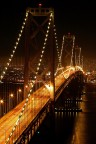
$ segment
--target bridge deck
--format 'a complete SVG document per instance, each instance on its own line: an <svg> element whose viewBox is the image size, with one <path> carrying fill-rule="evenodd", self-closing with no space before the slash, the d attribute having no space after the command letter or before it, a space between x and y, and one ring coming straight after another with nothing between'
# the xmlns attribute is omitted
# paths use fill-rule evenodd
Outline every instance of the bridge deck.
<svg viewBox="0 0 96 144"><path fill-rule="evenodd" d="M1 118L0 121L0 144L5 144L9 137L12 137L11 139L11 143L14 143L22 133L27 127L30 123L36 116L45 105L50 99L50 90L49 92L47 88L46 90L44 85L43 87L42 87L35 92L30 96L30 100L28 102L25 110L22 116L18 122L18 120L20 116L20 113L22 113L22 107L23 109L26 102L26 99L23 101L12 110ZM64 84L65 79L64 77L64 73L63 73L59 75L58 75L55 80L55 93L63 82ZM15 131L15 132L13 135L12 132ZM11 135L12 133L12 136Z"/></svg>
<svg viewBox="0 0 96 144"><path fill-rule="evenodd" d="M48 101L49 101L50 97L48 96L42 97L44 96L35 95L35 98L34 95L30 96L32 97L30 101L29 103L28 101L28 104L24 113L24 114L20 120L19 128L19 132L17 129L17 134L15 135L13 139L16 140L21 133L22 135L22 133L30 123L36 116ZM11 133L14 126L15 126L20 114L25 103L25 99L23 102L18 105L12 110L0 119L0 144L4 144L7 139Z"/></svg>

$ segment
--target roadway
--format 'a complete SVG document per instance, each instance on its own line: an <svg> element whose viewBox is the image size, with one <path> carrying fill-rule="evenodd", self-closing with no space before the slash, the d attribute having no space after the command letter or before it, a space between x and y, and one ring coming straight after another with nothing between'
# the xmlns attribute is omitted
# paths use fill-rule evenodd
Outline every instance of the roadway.
<svg viewBox="0 0 96 144"><path fill-rule="evenodd" d="M19 104L12 110L3 116L0 120L0 144L3 144L7 142L12 144L13 143L14 143L27 127L30 123L37 115L40 111L45 105L49 100L50 102L50 89L49 84L50 83L46 84L33 93L31 94L30 98L27 98L24 100ZM74 71L72 68L71 71L70 70L70 69L63 72L56 77L55 80L55 93L63 82L64 84L65 79L70 75L70 72L75 72Z"/></svg>

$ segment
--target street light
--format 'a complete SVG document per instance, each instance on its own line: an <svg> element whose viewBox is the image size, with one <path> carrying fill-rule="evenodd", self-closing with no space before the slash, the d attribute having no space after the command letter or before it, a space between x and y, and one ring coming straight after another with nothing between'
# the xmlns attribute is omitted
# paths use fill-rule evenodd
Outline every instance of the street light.
<svg viewBox="0 0 96 144"><path fill-rule="evenodd" d="M24 90L24 98L28 98L27 97L29 89L28 85L25 85Z"/></svg>
<svg viewBox="0 0 96 144"><path fill-rule="evenodd" d="M17 104L21 102L22 98L21 100L21 95L20 94L22 93L22 89L19 88L17 91Z"/></svg>
<svg viewBox="0 0 96 144"><path fill-rule="evenodd" d="M3 108L4 100L2 98L0 101L0 116L4 115L3 114Z"/></svg>
<svg viewBox="0 0 96 144"><path fill-rule="evenodd" d="M14 104L13 103L14 94L12 92L9 96L9 111L11 108L13 108ZM12 103L12 107L11 106L11 101Z"/></svg>

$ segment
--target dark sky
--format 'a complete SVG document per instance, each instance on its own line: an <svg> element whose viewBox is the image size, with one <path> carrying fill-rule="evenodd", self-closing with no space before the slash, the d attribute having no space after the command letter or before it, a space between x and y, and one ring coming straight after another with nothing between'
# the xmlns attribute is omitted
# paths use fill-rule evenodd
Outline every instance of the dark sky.
<svg viewBox="0 0 96 144"><path fill-rule="evenodd" d="M0 6L0 47L1 53L4 53L4 51L8 51L8 49L12 49L13 47L19 32L25 13L27 7L37 7L39 2L42 2L43 7L53 7L54 9L55 18L54 21L56 26L58 37L59 44L61 41L62 36L67 34L69 31L73 36L74 34L76 39L75 44L82 48L82 54L84 57L95 58L96 52L96 10L95 6L96 6L92 1L92 0L88 2L89 1L79 0L76 1L72 0L40 0L9 0L7 1L2 1L2 3Z"/></svg>

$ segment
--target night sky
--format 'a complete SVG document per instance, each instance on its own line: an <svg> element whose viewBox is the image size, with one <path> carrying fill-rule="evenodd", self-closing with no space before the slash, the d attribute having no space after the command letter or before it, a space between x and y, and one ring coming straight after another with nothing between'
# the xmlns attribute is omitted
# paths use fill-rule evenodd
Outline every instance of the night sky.
<svg viewBox="0 0 96 144"><path fill-rule="evenodd" d="M15 42L22 24L23 18L24 20L25 12L27 7L37 7L40 2L42 3L42 7L52 7L54 8L55 16L54 22L56 26L58 39L58 40L60 44L62 40L62 36L67 34L69 31L73 36L74 34L76 39L75 44L82 48L82 55L87 58L93 58L94 60L96 53L96 10L95 5L92 1L92 0L88 2L89 1L84 2L84 0L77 1L71 0L46 0L9 0L7 1L2 1L2 3L0 6L0 46L1 56L5 52L13 48Z"/></svg>

